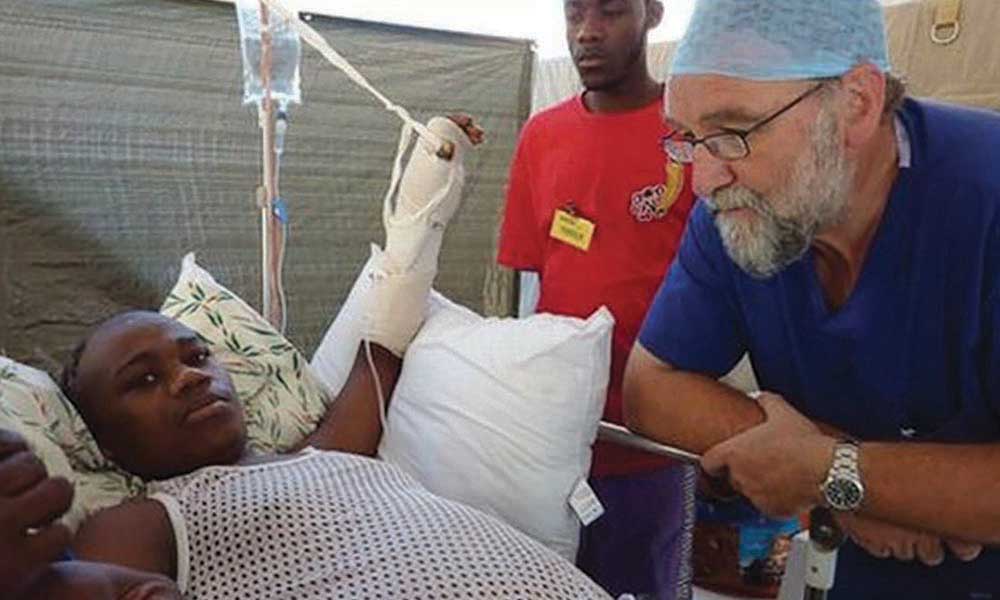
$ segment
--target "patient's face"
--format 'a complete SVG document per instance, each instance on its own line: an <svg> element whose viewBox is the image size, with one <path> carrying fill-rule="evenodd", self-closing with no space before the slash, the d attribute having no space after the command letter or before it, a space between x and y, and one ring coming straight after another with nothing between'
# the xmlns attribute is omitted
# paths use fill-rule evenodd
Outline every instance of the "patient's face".
<svg viewBox="0 0 1000 600"><path fill-rule="evenodd" d="M107 323L92 335L80 359L79 368L79 400L81 411L107 457L125 469L147 479L163 479L190 472L206 465L234 463L243 455L246 439L244 413L229 376L193 331L173 320L154 313L128 313Z"/></svg>

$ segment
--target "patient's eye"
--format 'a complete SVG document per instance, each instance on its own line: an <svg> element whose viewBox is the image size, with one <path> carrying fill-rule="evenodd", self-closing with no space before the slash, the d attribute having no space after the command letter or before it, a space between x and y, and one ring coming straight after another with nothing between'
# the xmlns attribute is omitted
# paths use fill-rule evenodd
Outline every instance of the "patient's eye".
<svg viewBox="0 0 1000 600"><path fill-rule="evenodd" d="M212 354L210 350L204 348L198 350L193 357L192 361L194 365L199 366L205 364L211 358Z"/></svg>
<svg viewBox="0 0 1000 600"><path fill-rule="evenodd" d="M158 376L152 372L147 372L129 380L128 387L130 389L138 389L147 388L156 385L159 381Z"/></svg>

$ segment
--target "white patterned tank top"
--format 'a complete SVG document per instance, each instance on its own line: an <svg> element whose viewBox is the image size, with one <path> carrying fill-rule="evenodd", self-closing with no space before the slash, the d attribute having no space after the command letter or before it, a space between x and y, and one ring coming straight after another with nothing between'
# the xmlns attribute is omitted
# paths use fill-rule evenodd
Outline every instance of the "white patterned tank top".
<svg viewBox="0 0 1000 600"><path fill-rule="evenodd" d="M488 598L564 599L608 598L605 593L568 562L515 529L476 510L433 495L396 467L379 461L343 453L310 451L285 460L255 465L211 467L151 486L151 497L167 509L176 542L178 584L188 600L310 600Z"/></svg>

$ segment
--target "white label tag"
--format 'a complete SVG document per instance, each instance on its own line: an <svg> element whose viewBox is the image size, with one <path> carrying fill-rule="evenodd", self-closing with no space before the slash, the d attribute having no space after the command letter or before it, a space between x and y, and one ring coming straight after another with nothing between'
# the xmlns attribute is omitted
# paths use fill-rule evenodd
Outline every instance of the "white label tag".
<svg viewBox="0 0 1000 600"><path fill-rule="evenodd" d="M571 506L584 526L588 526L599 518L604 514L605 509L585 478L583 478L575 487L570 497L569 502Z"/></svg>

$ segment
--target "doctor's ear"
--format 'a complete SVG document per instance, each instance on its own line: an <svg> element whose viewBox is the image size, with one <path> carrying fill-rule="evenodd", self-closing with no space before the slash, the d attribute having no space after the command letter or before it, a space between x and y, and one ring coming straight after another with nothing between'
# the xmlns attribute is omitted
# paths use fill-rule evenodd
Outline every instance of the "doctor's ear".
<svg viewBox="0 0 1000 600"><path fill-rule="evenodd" d="M845 141L849 149L862 147L875 135L883 121L887 99L887 75L874 65L864 64L856 67L840 78L841 95L840 109L843 120Z"/></svg>

